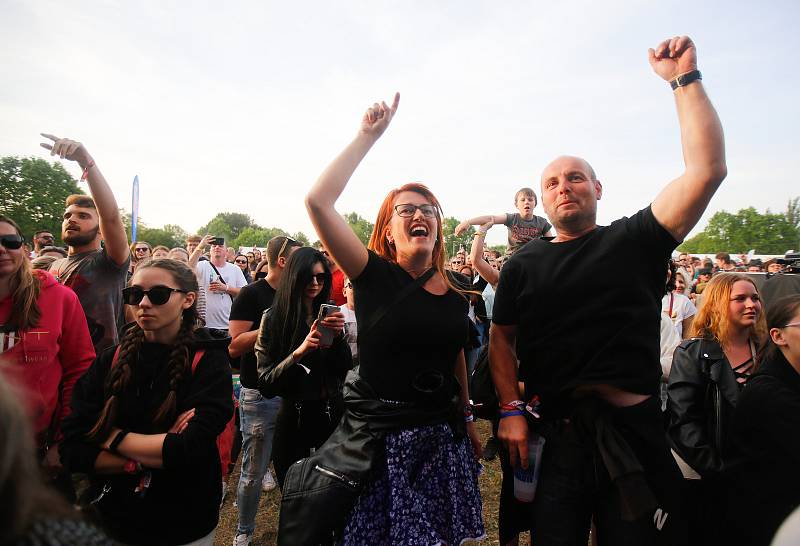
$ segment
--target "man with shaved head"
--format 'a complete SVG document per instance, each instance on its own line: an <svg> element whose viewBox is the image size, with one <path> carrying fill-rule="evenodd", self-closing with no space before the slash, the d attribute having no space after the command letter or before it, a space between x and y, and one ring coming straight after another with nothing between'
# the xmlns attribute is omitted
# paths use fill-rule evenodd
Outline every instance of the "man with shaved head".
<svg viewBox="0 0 800 546"><path fill-rule="evenodd" d="M685 544L685 522L679 514L681 475L671 456L663 430L658 393L660 373L659 352L660 302L664 292L666 264L672 252L697 222L726 174L723 134L719 120L700 81L694 43L686 36L671 38L648 51L652 70L671 85L679 115L685 172L664 187L650 205L607 226L597 226L597 206L603 195L603 185L586 159L570 156L557 157L543 169L540 194L545 212L558 233L556 237L533 240L511 257L504 267L496 293L490 341L491 371L501 403L501 419L498 435L508 449L512 464L528 467L530 439L545 438L538 485L531 511L532 543L538 545L586 545L590 524L594 517L599 545ZM618 275L618 265L635 256L638 268L629 275ZM660 182L643 178L644 185Z"/></svg>

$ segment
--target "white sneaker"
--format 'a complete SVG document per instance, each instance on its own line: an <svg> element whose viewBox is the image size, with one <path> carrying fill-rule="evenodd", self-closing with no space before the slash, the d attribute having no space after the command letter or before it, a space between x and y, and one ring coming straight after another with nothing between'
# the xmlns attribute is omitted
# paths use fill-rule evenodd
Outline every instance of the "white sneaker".
<svg viewBox="0 0 800 546"><path fill-rule="evenodd" d="M268 492L276 488L276 483L272 474L270 470L268 469L263 478L262 483L262 492Z"/></svg>
<svg viewBox="0 0 800 546"><path fill-rule="evenodd" d="M233 546L250 546L252 541L252 535L244 534L237 534L234 539Z"/></svg>
<svg viewBox="0 0 800 546"><path fill-rule="evenodd" d="M220 508L223 505L228 491L228 487L227 482L223 480L221 483L221 487L222 495L221 494Z"/></svg>

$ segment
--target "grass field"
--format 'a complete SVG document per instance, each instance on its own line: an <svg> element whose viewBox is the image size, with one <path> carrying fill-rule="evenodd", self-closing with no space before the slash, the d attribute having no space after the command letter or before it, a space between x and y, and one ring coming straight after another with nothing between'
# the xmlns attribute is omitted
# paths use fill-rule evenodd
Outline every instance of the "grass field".
<svg viewBox="0 0 800 546"><path fill-rule="evenodd" d="M498 459L491 461L483 461L485 469L480 478L480 487L482 492L484 521L486 528L487 538L479 544L486 545L494 545L499 544L497 530L497 515L501 478L500 464ZM276 489L270 492L262 494L257 520L257 526L253 541L253 546L266 546L275 544L280 503L280 491ZM236 489L238 482L239 470L238 465L229 481L229 493L226 498L220 516L220 522L217 528L215 545L220 546L232 546L237 520L237 509L233 504L236 497ZM490 424L485 421L478 421L478 427L482 437L487 438L490 433ZM521 540L522 545L528 544L527 540Z"/></svg>

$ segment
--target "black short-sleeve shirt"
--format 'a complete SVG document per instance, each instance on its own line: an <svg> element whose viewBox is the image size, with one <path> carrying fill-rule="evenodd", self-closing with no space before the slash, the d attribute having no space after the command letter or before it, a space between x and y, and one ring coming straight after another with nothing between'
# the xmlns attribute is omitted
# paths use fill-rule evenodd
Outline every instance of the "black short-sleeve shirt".
<svg viewBox="0 0 800 546"><path fill-rule="evenodd" d="M251 331L259 329L263 312L271 306L276 292L264 279L260 279L242 288L232 304L229 320L252 321ZM256 357L254 351L250 351L241 355L240 379L241 385L248 389L258 389L258 377Z"/></svg>
<svg viewBox="0 0 800 546"><path fill-rule="evenodd" d="M359 332L358 347L361 375L375 390L380 398L392 400L410 400L414 398L410 383L423 370L435 369L447 374L453 374L456 357L468 338L468 303L462 295L452 290L443 295L435 295L420 287L407 296L403 301L389 310L384 317L367 332ZM384 306L393 302L398 292L414 280L404 269L370 251L367 265L358 278L353 280L356 318L360 328L372 322L372 317Z"/></svg>
<svg viewBox="0 0 800 546"><path fill-rule="evenodd" d="M562 403L575 386L590 384L608 384L626 391L643 394L656 394L661 371L659 361L660 307L666 281L667 261L678 242L656 221L649 206L629 218L625 217L574 240L558 243L542 239L533 240L512 256L503 268L495 296L492 321L499 325L517 325L517 356L520 362L520 379L526 383L526 396L539 394L543 402ZM632 257L636 267L629 268Z"/></svg>

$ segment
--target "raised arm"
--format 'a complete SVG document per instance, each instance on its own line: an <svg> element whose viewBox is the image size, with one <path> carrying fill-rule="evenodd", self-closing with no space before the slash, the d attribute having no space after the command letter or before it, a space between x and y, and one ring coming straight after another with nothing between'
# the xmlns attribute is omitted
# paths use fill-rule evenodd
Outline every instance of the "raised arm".
<svg viewBox="0 0 800 546"><path fill-rule="evenodd" d="M364 114L358 134L355 138L333 161L323 172L306 197L305 202L310 218L321 241L347 277L356 280L366 266L368 258L367 250L340 214L335 210L335 204L358 165L388 126L397 110L400 96L397 92L390 108L384 101L380 104L376 103Z"/></svg>
<svg viewBox="0 0 800 546"><path fill-rule="evenodd" d="M499 272L489 265L483 258L484 240L486 234L493 224L492 222L486 222L479 227L473 239L470 255L473 266L484 279L495 289L499 280Z"/></svg>
<svg viewBox="0 0 800 546"><path fill-rule="evenodd" d="M507 220L507 214L503 213L502 214L492 215L485 215L472 218L462 221L454 230L454 235L460 235L466 231L471 225L482 225L487 223L496 224L504 224Z"/></svg>
<svg viewBox="0 0 800 546"><path fill-rule="evenodd" d="M700 80L696 80L691 83L677 88L674 92L681 132L681 138L685 167L684 173L665 187L652 203L652 212L659 223L678 241L682 241L699 220L715 192L727 174L723 131L717 114L710 101ZM683 36L664 41L649 52L649 61L654 71L663 79L670 82L681 75L685 75L697 70L696 48L690 38Z"/></svg>
<svg viewBox="0 0 800 546"><path fill-rule="evenodd" d="M59 138L42 132L42 136L53 141L53 144L45 143L39 144L44 148L50 150L51 155L57 155L64 159L77 162L87 176L90 193L95 203L99 219L99 226L108 256L118 265L123 265L128 259L130 253L126 231L120 215L117 203L107 182L84 145L79 142L64 138Z"/></svg>
<svg viewBox="0 0 800 546"><path fill-rule="evenodd" d="M214 237L213 235L208 234L204 236L193 251L189 258L188 264L190 268L195 269L204 250Z"/></svg>

